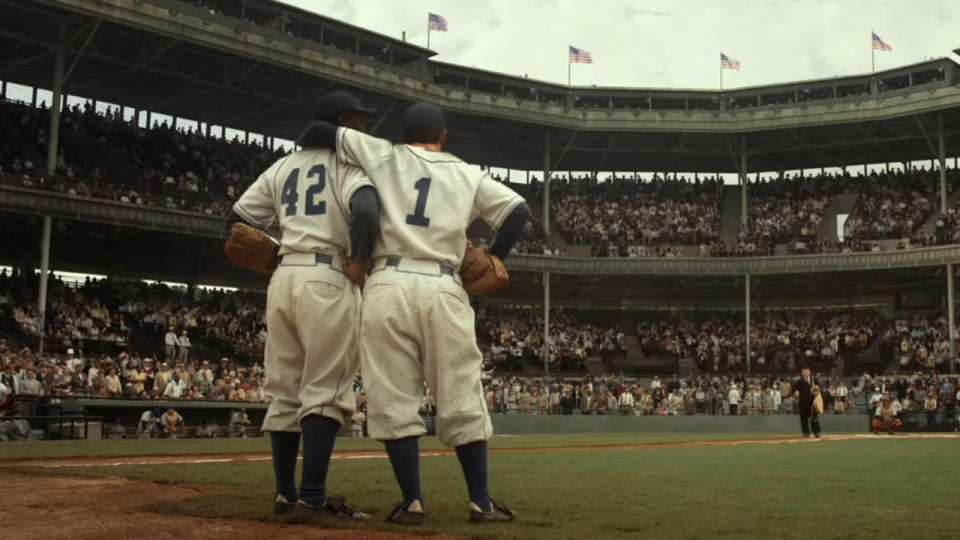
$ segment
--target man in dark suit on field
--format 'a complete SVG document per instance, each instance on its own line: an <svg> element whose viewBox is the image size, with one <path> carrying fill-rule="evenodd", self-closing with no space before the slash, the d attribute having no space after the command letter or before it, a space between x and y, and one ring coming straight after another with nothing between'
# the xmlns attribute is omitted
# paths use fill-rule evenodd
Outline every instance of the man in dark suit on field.
<svg viewBox="0 0 960 540"><path fill-rule="evenodd" d="M819 415L813 410L814 395L812 390L814 386L818 384L816 380L812 377L809 369L803 369L801 372L801 377L795 381L794 386L795 391L798 395L798 405L802 431L804 436L811 437L811 430L814 437L820 438L820 428Z"/></svg>

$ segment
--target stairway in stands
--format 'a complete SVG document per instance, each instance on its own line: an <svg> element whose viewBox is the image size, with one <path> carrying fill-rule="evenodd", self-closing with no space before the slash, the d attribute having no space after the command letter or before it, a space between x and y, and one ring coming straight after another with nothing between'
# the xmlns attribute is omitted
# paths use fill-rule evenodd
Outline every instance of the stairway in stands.
<svg viewBox="0 0 960 540"><path fill-rule="evenodd" d="M738 240L740 224L741 202L741 190L740 186L726 185L723 190L719 237L728 247L736 246Z"/></svg>
<svg viewBox="0 0 960 540"><path fill-rule="evenodd" d="M817 235L819 241L838 241L837 228L837 215L851 214L859 199L860 193L845 193L833 197L829 204L825 209L819 226Z"/></svg>
<svg viewBox="0 0 960 540"><path fill-rule="evenodd" d="M926 234L933 235L936 227L936 224L941 215L938 204L938 207L918 229L918 234ZM960 190L957 191L947 197L947 207L948 209L957 207L958 200L960 200Z"/></svg>

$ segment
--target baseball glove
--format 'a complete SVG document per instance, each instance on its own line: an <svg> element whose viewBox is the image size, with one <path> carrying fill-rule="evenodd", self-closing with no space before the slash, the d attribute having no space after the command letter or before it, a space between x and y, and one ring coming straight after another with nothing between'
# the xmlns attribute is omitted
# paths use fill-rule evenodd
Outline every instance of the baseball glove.
<svg viewBox="0 0 960 540"><path fill-rule="evenodd" d="M509 275L501 259L489 253L485 247L474 247L469 241L461 264L460 273L464 288L468 294L473 296L490 294L506 286L509 282Z"/></svg>
<svg viewBox="0 0 960 540"><path fill-rule="evenodd" d="M340 253L343 264L343 272L350 281L362 289L364 286L368 270L368 265L364 263L352 261L347 255L346 250L341 249Z"/></svg>
<svg viewBox="0 0 960 540"><path fill-rule="evenodd" d="M229 260L242 267L250 269L260 273L270 275L277 268L279 244L275 239L261 230L244 223L236 223L231 226L230 235L225 244L225 254Z"/></svg>

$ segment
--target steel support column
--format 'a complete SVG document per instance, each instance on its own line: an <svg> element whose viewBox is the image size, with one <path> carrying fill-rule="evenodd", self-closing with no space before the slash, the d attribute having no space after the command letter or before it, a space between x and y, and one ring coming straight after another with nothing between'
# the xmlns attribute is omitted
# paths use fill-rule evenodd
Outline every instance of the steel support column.
<svg viewBox="0 0 960 540"><path fill-rule="evenodd" d="M66 47L66 28L61 26L59 43L55 57L52 90L53 94L50 112L50 123L46 169L46 173L51 176L55 174L59 139L61 108L63 97L64 68ZM43 217L43 229L41 245L41 268L38 291L38 305L40 340L38 349L42 354L44 345L46 324L45 317L46 313L50 247L50 240L52 225L52 218L48 215Z"/></svg>
<svg viewBox="0 0 960 540"><path fill-rule="evenodd" d="M740 143L740 171L741 193L741 229L747 232L748 222L748 195L747 164L746 134L741 134Z"/></svg>
<svg viewBox="0 0 960 540"><path fill-rule="evenodd" d="M751 277L748 273L745 277L745 352L746 356L745 360L748 374L751 374Z"/></svg>
<svg viewBox="0 0 960 540"><path fill-rule="evenodd" d="M950 364L949 369L953 369L953 364L956 359L956 335L955 312L955 298L954 275L954 270L952 262L946 265L947 275L947 304L949 331L950 355Z"/></svg>
<svg viewBox="0 0 960 540"><path fill-rule="evenodd" d="M550 285L551 275L548 271L543 273L544 289L544 328L543 351L544 371L546 375L549 375L550 349L549 345L550 339Z"/></svg>
<svg viewBox="0 0 960 540"><path fill-rule="evenodd" d="M946 214L948 210L947 183L946 180L946 162L945 137L943 123L942 113L938 115L938 156L940 185L941 213Z"/></svg>
<svg viewBox="0 0 960 540"><path fill-rule="evenodd" d="M43 217L43 228L41 246L41 264L39 285L38 300L39 323L40 341L38 349L41 355L44 350L45 330L45 314L47 302L48 277L49 271L50 243L52 224L52 217L48 215Z"/></svg>
<svg viewBox="0 0 960 540"><path fill-rule="evenodd" d="M53 93L50 111L50 124L48 142L48 148L46 168L46 173L52 175L55 173L59 139L61 108L61 103L63 100L63 80L66 45L64 42L65 30L61 28L61 37L59 47L55 56L52 90Z"/></svg>
<svg viewBox="0 0 960 540"><path fill-rule="evenodd" d="M542 225L544 232L544 236L549 238L550 230L550 169L550 134L548 130L545 134L544 158L543 191Z"/></svg>

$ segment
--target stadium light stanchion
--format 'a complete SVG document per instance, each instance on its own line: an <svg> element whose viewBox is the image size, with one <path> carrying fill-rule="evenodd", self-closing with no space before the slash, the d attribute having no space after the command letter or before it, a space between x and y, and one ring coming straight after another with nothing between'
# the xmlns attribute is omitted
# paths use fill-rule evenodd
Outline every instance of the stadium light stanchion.
<svg viewBox="0 0 960 540"><path fill-rule="evenodd" d="M956 337L955 314L955 299L954 276L954 267L953 263L946 264L947 274L947 282L948 322L949 328L948 332L950 349L951 363L955 362L956 356Z"/></svg>

